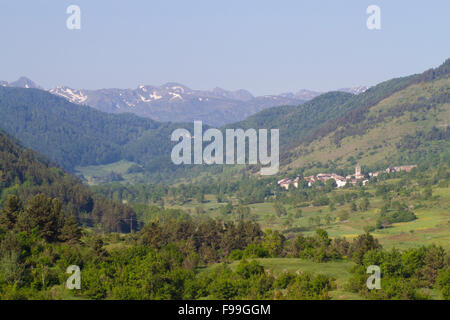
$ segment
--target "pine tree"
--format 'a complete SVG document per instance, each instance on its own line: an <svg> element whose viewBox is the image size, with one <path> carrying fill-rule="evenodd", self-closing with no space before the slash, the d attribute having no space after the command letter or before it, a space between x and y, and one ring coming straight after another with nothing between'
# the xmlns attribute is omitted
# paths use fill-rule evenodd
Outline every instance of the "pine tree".
<svg viewBox="0 0 450 320"><path fill-rule="evenodd" d="M5 204L4 210L3 211L0 215L0 226L6 229L6 230L10 230L13 229L16 223L18 214L22 209L22 204L19 198L15 195L9 195Z"/></svg>
<svg viewBox="0 0 450 320"><path fill-rule="evenodd" d="M61 228L62 205L59 200L48 198L43 194L38 194L28 201L25 209L18 219L17 224L20 231L25 231L30 233L36 230L39 236L49 242L53 242L57 241L59 232Z"/></svg>
<svg viewBox="0 0 450 320"><path fill-rule="evenodd" d="M78 222L74 214L72 212L70 215L66 216L63 227L62 228L59 236L59 240L65 242L74 243L78 243L81 237L81 230L79 227Z"/></svg>

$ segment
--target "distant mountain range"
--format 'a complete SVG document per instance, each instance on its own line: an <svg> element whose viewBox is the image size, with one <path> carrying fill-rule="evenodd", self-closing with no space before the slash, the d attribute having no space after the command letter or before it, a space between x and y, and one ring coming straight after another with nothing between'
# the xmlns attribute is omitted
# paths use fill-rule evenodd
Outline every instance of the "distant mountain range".
<svg viewBox="0 0 450 320"><path fill-rule="evenodd" d="M268 95L256 97L246 90L227 91L221 88L216 88L209 90L193 90L184 85L176 83L168 83L161 86L142 85L135 89L105 89L95 90L75 89L63 86L50 89L45 89L24 76L16 81L9 83L5 81L0 81L1 86L44 89L53 94L61 96L73 103L90 106L107 113L131 113L163 122L191 122L195 120L201 120L210 125L219 126L243 120L247 117L267 108L285 105L299 105L322 94L322 92L306 90L301 90L296 93L285 93L278 95ZM356 94L360 94L369 88L361 86L352 88L346 88L337 90Z"/></svg>
<svg viewBox="0 0 450 320"><path fill-rule="evenodd" d="M357 162L371 170L402 164L440 163L441 159L450 159L450 129L448 125L450 117L450 58L440 66L415 75L385 81L358 95L344 92L328 92L297 106L283 106L268 108L241 121L221 127L221 131L227 128L280 128L280 171L284 173L299 170L315 173L324 171L341 173L337 170L352 170ZM21 141L27 147L32 148L72 172L81 167L115 164L123 160L137 165L135 169L143 172L145 181L159 182L181 178L195 178L209 166L176 166L170 160L170 153L174 143L169 138L175 128L186 128L192 132L193 123L179 123L159 122L132 114L109 114L90 107L72 103L65 98L40 89L25 89L37 86L24 79L19 79L16 83L26 88L12 87L8 84L0 87L0 128ZM223 167L213 167L210 172L216 175ZM258 166L248 166L251 172L258 173ZM244 93L236 93L242 97Z"/></svg>

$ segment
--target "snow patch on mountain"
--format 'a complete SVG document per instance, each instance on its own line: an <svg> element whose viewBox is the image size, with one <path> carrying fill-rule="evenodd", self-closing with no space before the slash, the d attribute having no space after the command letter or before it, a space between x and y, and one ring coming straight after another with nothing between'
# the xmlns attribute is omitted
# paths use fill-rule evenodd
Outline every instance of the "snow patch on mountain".
<svg viewBox="0 0 450 320"><path fill-rule="evenodd" d="M58 87L51 89L48 90L50 93L58 95L63 97L70 101L70 102L79 104L83 104L87 101L88 97L86 94L84 94L82 90L77 90L66 87L62 87L58 86Z"/></svg>

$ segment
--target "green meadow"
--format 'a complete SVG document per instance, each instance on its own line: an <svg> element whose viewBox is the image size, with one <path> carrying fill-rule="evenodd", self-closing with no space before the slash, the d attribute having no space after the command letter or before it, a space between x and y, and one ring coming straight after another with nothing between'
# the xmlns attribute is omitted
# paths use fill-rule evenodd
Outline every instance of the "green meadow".
<svg viewBox="0 0 450 320"><path fill-rule="evenodd" d="M288 215L281 217L277 217L272 202L250 204L250 218L261 224L262 228L281 231L287 237L294 237L300 234L307 235L313 235L318 227L327 231L330 237L341 237L352 238L364 233L366 228L375 225L380 209L385 201L380 197L376 197L373 189L369 188L368 192L374 196L370 198L369 210L362 212L352 212L349 203L342 206L337 205L332 212L328 206L310 206L301 208L301 217L297 213L298 209L285 204ZM442 246L446 249L450 249L450 188L444 188L434 187L433 196L431 200L416 202L409 200L417 219L409 222L395 223L390 227L370 231L384 247L389 248L395 247L401 249L411 248L434 243ZM238 218L233 214L223 215L220 208L226 204L218 203L213 195L206 195L203 204L193 200L181 205L171 204L171 198L165 199L166 207L186 210L196 216L205 216L227 220L234 220ZM346 190L338 190L334 192L349 192ZM237 199L232 199L233 204L237 203Z"/></svg>
<svg viewBox="0 0 450 320"><path fill-rule="evenodd" d="M348 261L334 261L323 263L317 263L303 259L289 258L266 258L262 259L253 259L259 262L266 270L269 270L276 276L284 272L289 272L293 273L298 272L308 272L316 274L324 274L333 277L335 280L336 288L329 293L332 299L344 300L355 299L363 299L363 297L357 294L345 290L344 286L351 275L349 270L355 263ZM218 264L205 268L201 268L199 272L211 272L218 267ZM234 270L240 261L234 261L229 266Z"/></svg>
<svg viewBox="0 0 450 320"><path fill-rule="evenodd" d="M113 173L117 175L120 175L123 180L130 183L137 182L144 176L140 173L128 173L128 170L136 163L124 160L122 160L117 162L109 164L103 165L81 166L77 166L75 169L75 173L83 178L88 185L97 185L102 183L109 182L108 177Z"/></svg>

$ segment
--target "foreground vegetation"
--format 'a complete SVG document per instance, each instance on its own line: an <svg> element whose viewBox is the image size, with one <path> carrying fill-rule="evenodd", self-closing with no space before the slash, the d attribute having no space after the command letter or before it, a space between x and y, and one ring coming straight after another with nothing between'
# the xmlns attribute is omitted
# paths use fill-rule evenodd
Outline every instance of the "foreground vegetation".
<svg viewBox="0 0 450 320"><path fill-rule="evenodd" d="M198 225L187 219L178 219L165 222L151 222L139 233L126 236L117 234L100 235L92 232L81 232L77 224L69 220L61 225L57 225L60 215L57 204L39 194L22 208L16 198L11 195L1 216L0 227L0 299L66 299L71 298L94 299L327 299L335 298L410 299L450 298L450 257L443 248L435 245L402 251L384 249L372 235L366 233L349 241L343 238L330 239L325 230L317 229L315 236L301 236L288 240L279 232L269 230L263 233L257 223L242 221L236 224L210 220ZM382 273L382 290L369 291L366 286L366 270L369 265L379 265ZM72 264L81 267L82 290L70 291L64 287L67 279L66 268Z"/></svg>

